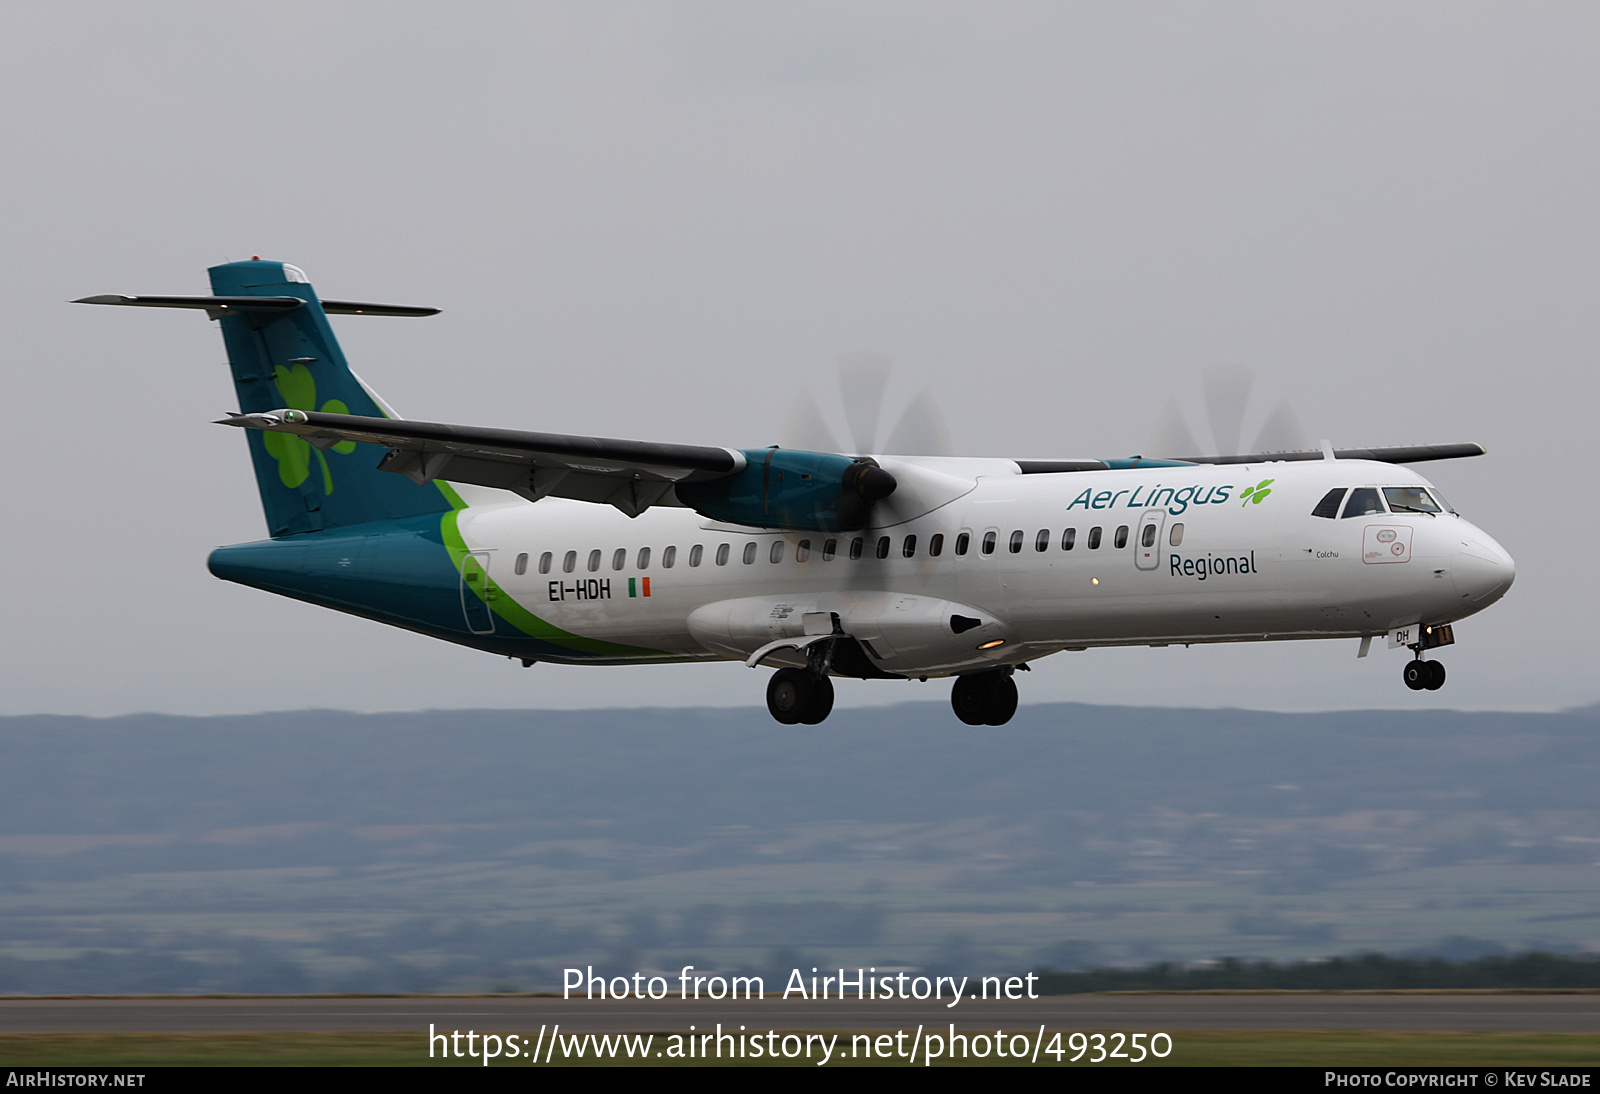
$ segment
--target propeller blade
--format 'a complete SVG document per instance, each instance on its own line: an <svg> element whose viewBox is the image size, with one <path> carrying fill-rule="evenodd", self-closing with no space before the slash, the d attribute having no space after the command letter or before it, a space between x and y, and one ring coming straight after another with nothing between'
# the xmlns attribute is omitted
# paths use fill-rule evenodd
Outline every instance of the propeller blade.
<svg viewBox="0 0 1600 1094"><path fill-rule="evenodd" d="M780 429L780 442L783 447L834 453L842 451L842 447L820 412L814 399L808 391L802 390L796 397Z"/></svg>
<svg viewBox="0 0 1600 1094"><path fill-rule="evenodd" d="M886 452L900 455L948 456L953 454L950 436L945 420L930 390L925 387L903 411L887 442Z"/></svg>
<svg viewBox="0 0 1600 1094"><path fill-rule="evenodd" d="M840 385L855 454L863 454L875 451L877 429L881 414L884 395L893 360L884 354L872 352L858 352L839 356L838 362Z"/></svg>
<svg viewBox="0 0 1600 1094"><path fill-rule="evenodd" d="M1235 455L1239 453L1242 427L1246 406L1255 376L1254 370L1245 367L1221 365L1208 368L1204 373L1204 387L1208 416L1218 454Z"/></svg>
<svg viewBox="0 0 1600 1094"><path fill-rule="evenodd" d="M1262 427L1257 437L1252 451L1260 453L1273 453L1302 451L1311 448L1309 440L1290 404L1286 400L1279 403Z"/></svg>
<svg viewBox="0 0 1600 1094"><path fill-rule="evenodd" d="M1171 397L1157 418L1151 434L1148 451L1154 458L1181 458L1194 455L1200 451L1185 421L1177 400Z"/></svg>

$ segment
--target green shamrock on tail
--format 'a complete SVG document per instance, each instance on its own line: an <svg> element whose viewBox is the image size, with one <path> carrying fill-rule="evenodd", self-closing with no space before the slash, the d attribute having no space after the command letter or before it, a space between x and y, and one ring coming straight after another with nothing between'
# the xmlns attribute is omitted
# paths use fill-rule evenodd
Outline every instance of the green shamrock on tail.
<svg viewBox="0 0 1600 1094"><path fill-rule="evenodd" d="M1240 495L1242 504L1259 503L1271 493L1270 486L1276 479L1269 478L1262 481L1253 487L1246 488Z"/></svg>
<svg viewBox="0 0 1600 1094"><path fill-rule="evenodd" d="M277 461L280 480L290 488L297 488L309 478L311 455L315 455L321 467L325 495L333 492L332 476L324 454L298 435L268 431L263 434L263 442L268 453ZM275 366L273 379L287 408L304 410L317 410L315 381L309 369L303 364L295 364L291 367ZM348 406L339 400L331 399L321 406L321 412L349 414ZM356 450L356 442L344 441L333 446L333 451L348 455Z"/></svg>

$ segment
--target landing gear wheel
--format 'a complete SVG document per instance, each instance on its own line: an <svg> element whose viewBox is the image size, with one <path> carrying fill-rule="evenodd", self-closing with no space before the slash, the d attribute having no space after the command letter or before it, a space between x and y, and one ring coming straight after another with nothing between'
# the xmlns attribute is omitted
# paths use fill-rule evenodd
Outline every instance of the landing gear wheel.
<svg viewBox="0 0 1600 1094"><path fill-rule="evenodd" d="M1424 685L1427 690L1436 691L1442 687L1446 678L1446 671L1441 662L1432 661L1423 663L1428 667L1428 677Z"/></svg>
<svg viewBox="0 0 1600 1094"><path fill-rule="evenodd" d="M1416 691L1426 688L1431 677L1429 663L1421 660L1414 660L1407 663L1403 671L1403 680L1409 689Z"/></svg>
<svg viewBox="0 0 1600 1094"><path fill-rule="evenodd" d="M820 724L830 715L834 702L834 689L830 677L806 673L810 677L812 689L811 699L806 708L805 712L799 720L801 724L812 725Z"/></svg>
<svg viewBox="0 0 1600 1094"><path fill-rule="evenodd" d="M767 704L772 717L780 723L786 725L799 724L806 710L811 694L811 675L803 670L792 668L784 668L776 671L770 679L767 690Z"/></svg>
<svg viewBox="0 0 1600 1094"><path fill-rule="evenodd" d="M1017 708L1018 694L1014 681L1007 675L995 671L957 676L951 695L952 708L959 719L967 725L1001 725L1009 721Z"/></svg>
<svg viewBox="0 0 1600 1094"><path fill-rule="evenodd" d="M1003 676L999 679L995 697L995 701L986 724L993 726L1004 725L1013 717L1018 705L1018 689L1013 679L1008 676Z"/></svg>
<svg viewBox="0 0 1600 1094"><path fill-rule="evenodd" d="M959 720L968 725L988 725L988 713L994 701L997 678L996 674L986 672L975 674L958 676L952 689L951 698L952 707Z"/></svg>
<svg viewBox="0 0 1600 1094"><path fill-rule="evenodd" d="M769 711L775 720L782 724L820 724L831 712L834 700L834 690L830 679L799 668L784 668L774 672L767 689L767 700Z"/></svg>

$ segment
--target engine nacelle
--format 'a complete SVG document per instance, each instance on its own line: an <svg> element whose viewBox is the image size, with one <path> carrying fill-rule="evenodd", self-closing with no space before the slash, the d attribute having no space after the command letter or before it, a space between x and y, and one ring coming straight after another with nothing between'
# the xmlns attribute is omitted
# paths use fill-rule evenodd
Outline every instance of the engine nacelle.
<svg viewBox="0 0 1600 1094"><path fill-rule="evenodd" d="M686 506L714 520L755 527L822 532L854 531L867 526L873 504L895 492L896 478L872 460L804 450L771 448L744 451L747 467L735 474L697 482L679 482L675 487L678 499Z"/></svg>

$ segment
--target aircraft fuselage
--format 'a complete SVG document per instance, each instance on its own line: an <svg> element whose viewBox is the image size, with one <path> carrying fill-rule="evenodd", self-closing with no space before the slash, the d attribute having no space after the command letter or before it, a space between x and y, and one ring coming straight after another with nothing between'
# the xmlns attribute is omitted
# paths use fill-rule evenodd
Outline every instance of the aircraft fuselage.
<svg viewBox="0 0 1600 1094"><path fill-rule="evenodd" d="M772 643L805 635L823 617L864 644L872 668L892 676L941 676L1024 662L1059 650L1094 646L1355 637L1457 621L1497 600L1513 582L1515 564L1492 538L1456 514L1380 510L1362 515L1315 516L1312 509L1334 489L1434 488L1406 467L1357 460L1145 468L1084 474L1016 474L1012 461L918 461L955 472L924 513L848 534L750 529L716 522L684 508L658 506L633 519L612 508L558 498L469 505L438 519L360 526L217 550L211 564L216 574L512 657L601 664L746 658ZM778 647L763 659L769 665L804 665L804 653Z"/></svg>

